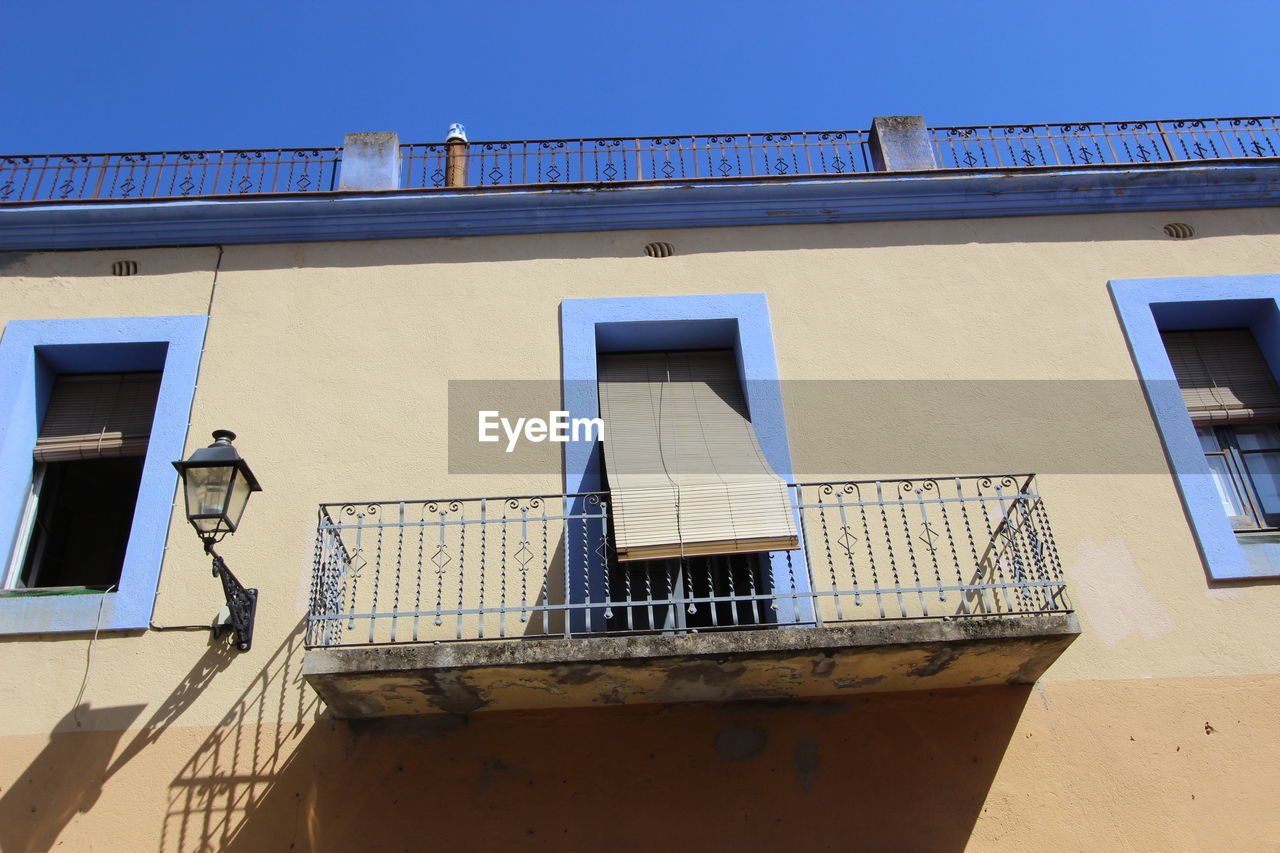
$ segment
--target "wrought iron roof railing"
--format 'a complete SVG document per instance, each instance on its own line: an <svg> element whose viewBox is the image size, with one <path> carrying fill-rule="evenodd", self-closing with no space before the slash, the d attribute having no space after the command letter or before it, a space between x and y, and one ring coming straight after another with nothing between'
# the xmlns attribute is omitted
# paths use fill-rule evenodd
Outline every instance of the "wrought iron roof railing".
<svg viewBox="0 0 1280 853"><path fill-rule="evenodd" d="M838 130L608 138L401 144L398 188L416 190L824 177L845 177L877 171L870 130ZM182 198L338 191L342 148L296 148L90 154L0 155L0 203ZM929 137L937 170L1057 168L1163 164L1280 157L1280 120L1275 117L1232 118L930 128Z"/></svg>
<svg viewBox="0 0 1280 853"><path fill-rule="evenodd" d="M942 127L930 129L939 168L970 169L1121 165L1280 157L1280 126L1276 117L1258 118L1245 118L1000 126Z"/></svg>
<svg viewBox="0 0 1280 853"><path fill-rule="evenodd" d="M465 187L565 184L581 184L809 176L839 176L873 171L868 145L868 132L857 130L552 140L473 142L466 148ZM446 186L450 145L443 143L401 145L403 187L433 188Z"/></svg>
<svg viewBox="0 0 1280 853"><path fill-rule="evenodd" d="M0 156L0 202L115 200L120 199L164 199L330 191L337 188L342 148L301 148L83 154L57 154Z"/></svg>
<svg viewBox="0 0 1280 853"><path fill-rule="evenodd" d="M800 532L800 548L770 553L621 562L611 548L609 493L325 504L320 508L306 641L310 647L715 631L941 617L960 619L1070 611L1062 570L1043 502L1035 492L1032 474L809 483L790 486Z"/></svg>

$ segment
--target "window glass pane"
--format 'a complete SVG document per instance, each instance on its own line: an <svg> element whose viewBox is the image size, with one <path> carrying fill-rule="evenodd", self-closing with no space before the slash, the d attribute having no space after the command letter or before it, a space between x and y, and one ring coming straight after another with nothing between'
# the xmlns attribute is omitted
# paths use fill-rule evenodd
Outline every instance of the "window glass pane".
<svg viewBox="0 0 1280 853"><path fill-rule="evenodd" d="M1215 486L1225 513L1229 516L1238 517L1248 515L1229 474L1226 457L1221 456L1209 455L1205 457L1209 465Z"/></svg>
<svg viewBox="0 0 1280 853"><path fill-rule="evenodd" d="M1243 457L1264 513L1280 513L1280 452L1266 452L1264 453L1249 453Z"/></svg>
<svg viewBox="0 0 1280 853"><path fill-rule="evenodd" d="M1280 426L1273 424L1260 425L1238 426L1234 430L1240 449L1245 450L1280 449Z"/></svg>
<svg viewBox="0 0 1280 853"><path fill-rule="evenodd" d="M105 589L119 583L134 512L144 460L141 456L46 463L40 492L38 512L19 581L21 587L87 587Z"/></svg>
<svg viewBox="0 0 1280 853"><path fill-rule="evenodd" d="M1221 450L1220 442L1217 438L1213 427L1201 426L1196 426L1196 433L1202 447L1205 452L1213 452Z"/></svg>

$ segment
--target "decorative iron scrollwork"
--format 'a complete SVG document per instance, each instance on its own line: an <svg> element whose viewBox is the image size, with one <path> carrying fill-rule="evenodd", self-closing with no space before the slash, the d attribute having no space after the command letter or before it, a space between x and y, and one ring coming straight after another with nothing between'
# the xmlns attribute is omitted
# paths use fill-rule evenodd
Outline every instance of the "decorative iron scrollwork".
<svg viewBox="0 0 1280 853"><path fill-rule="evenodd" d="M245 588L231 571L222 557L213 550L212 543L206 542L205 548L212 558L212 574L221 581L229 614L228 622L214 627L214 636L219 637L228 630L234 631L237 650L244 652L251 648L258 593L257 589Z"/></svg>
<svg viewBox="0 0 1280 853"><path fill-rule="evenodd" d="M362 516L375 516L379 514L380 508L378 504L373 503L367 504L347 504L342 506L340 513L348 516L352 516L358 513Z"/></svg>
<svg viewBox="0 0 1280 853"><path fill-rule="evenodd" d="M938 491L938 485L936 480L929 479L917 481L909 480L899 481L898 499L901 500L910 495L920 496L927 493Z"/></svg>

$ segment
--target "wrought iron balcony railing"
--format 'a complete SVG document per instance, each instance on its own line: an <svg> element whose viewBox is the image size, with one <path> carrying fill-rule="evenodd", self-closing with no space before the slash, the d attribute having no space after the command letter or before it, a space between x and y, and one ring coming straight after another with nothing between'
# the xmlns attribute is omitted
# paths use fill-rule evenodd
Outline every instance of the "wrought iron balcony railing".
<svg viewBox="0 0 1280 853"><path fill-rule="evenodd" d="M751 178L840 177L875 172L869 130L842 130L671 136L401 144L398 188L419 190L723 180ZM300 148L282 149L0 156L0 203L235 196L274 193L328 192L338 189L343 148ZM1276 117L1233 118L932 128L929 132L937 170L971 170L1159 164L1280 157L1280 126Z"/></svg>
<svg viewBox="0 0 1280 853"><path fill-rule="evenodd" d="M609 493L327 504L320 508L307 638L311 647L707 631L939 617L956 619L1071 611L1044 504L1034 490L1032 474L1000 476L808 483L790 486L801 534L800 549L758 554L619 563L610 545Z"/></svg>

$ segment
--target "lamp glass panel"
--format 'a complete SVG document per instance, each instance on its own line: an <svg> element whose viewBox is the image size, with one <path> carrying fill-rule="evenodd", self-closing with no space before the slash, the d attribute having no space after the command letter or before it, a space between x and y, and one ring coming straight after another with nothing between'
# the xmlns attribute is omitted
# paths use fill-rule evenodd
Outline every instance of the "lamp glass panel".
<svg viewBox="0 0 1280 853"><path fill-rule="evenodd" d="M224 528L222 516L210 518L199 518L191 519L193 526L202 534L212 534L221 532Z"/></svg>
<svg viewBox="0 0 1280 853"><path fill-rule="evenodd" d="M226 508L226 516L233 527L239 526L241 516L247 504L251 491L250 486L242 472L236 471L232 481Z"/></svg>
<svg viewBox="0 0 1280 853"><path fill-rule="evenodd" d="M234 468L230 466L198 467L186 469L185 476L188 516L219 516L225 514L230 479L234 473Z"/></svg>

